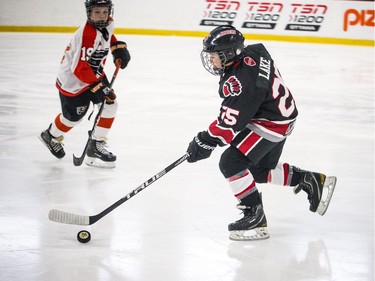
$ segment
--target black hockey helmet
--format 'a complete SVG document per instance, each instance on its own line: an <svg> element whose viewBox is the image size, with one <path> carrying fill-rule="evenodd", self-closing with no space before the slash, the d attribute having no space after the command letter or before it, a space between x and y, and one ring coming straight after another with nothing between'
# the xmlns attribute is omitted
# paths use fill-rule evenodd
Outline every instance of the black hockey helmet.
<svg viewBox="0 0 375 281"><path fill-rule="evenodd" d="M226 64L237 60L241 58L244 47L244 43L245 39L241 32L234 27L230 25L224 25L215 28L204 38L203 43L203 49L201 53L202 64L205 68L209 72L214 75L218 75L222 73L224 69ZM221 68L217 68L212 64L211 59L211 53L217 53L220 58L222 66Z"/></svg>
<svg viewBox="0 0 375 281"><path fill-rule="evenodd" d="M113 5L111 0L85 0L85 5L86 9L87 19L90 24L96 28L102 28L107 26L110 24L109 17L111 17L113 13ZM90 17L91 16L91 12L94 7L108 7L109 11L109 16L107 20L108 21L98 22L93 22Z"/></svg>

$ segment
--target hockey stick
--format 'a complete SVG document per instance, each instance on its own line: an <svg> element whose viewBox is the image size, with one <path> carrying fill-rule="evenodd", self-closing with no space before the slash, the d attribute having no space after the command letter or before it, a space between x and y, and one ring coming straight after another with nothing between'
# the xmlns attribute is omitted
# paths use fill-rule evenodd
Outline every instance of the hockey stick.
<svg viewBox="0 0 375 281"><path fill-rule="evenodd" d="M86 155L89 143L92 138L92 134L99 118L100 117L103 110L104 105L105 101L103 99L103 102L102 102L98 112L94 121L93 127L92 128L88 133L89 136L84 149L80 157L76 157L73 153L73 162L74 166L80 166L83 162ZM114 73L109 86L112 89L113 84L117 76L120 67L121 66L117 65Z"/></svg>
<svg viewBox="0 0 375 281"><path fill-rule="evenodd" d="M68 224L79 225L91 225L99 220L122 204L150 185L170 171L180 164L186 160L189 155L187 152L186 154L152 177L146 181L116 202L98 214L97 215L89 216L79 215L70 213L55 209L50 210L48 216L50 220L55 222Z"/></svg>

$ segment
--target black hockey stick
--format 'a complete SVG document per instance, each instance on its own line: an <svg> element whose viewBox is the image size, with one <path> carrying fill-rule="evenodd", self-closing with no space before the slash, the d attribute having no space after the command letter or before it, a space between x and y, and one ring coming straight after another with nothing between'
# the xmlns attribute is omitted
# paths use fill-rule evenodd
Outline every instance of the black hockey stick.
<svg viewBox="0 0 375 281"><path fill-rule="evenodd" d="M73 153L73 162L74 166L80 166L83 162L86 155L89 143L92 138L92 134L99 118L101 115L104 105L105 101L103 99L103 102L102 102L98 112L94 121L93 127L92 128L88 133L89 136L84 149L80 157L76 157ZM120 66L116 66L116 69L111 80L109 87L112 89L113 84L120 68Z"/></svg>
<svg viewBox="0 0 375 281"><path fill-rule="evenodd" d="M50 220L55 222L68 224L79 225L91 225L99 220L122 204L131 198L151 184L160 178L180 164L186 160L189 155L187 152L186 154L152 177L146 181L116 202L98 214L91 216L87 216L74 214L55 209L50 210L48 216Z"/></svg>

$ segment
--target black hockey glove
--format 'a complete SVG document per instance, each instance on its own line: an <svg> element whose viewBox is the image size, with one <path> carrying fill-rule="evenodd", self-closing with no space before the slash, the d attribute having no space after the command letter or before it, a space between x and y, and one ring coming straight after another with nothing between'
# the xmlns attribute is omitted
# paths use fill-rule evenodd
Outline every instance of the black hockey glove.
<svg viewBox="0 0 375 281"><path fill-rule="evenodd" d="M113 60L116 66L118 60L119 62L120 60L121 68L122 69L124 69L128 64L130 60L131 59L130 54L127 48L127 44L125 42L121 41L118 41L111 45L111 51L113 56Z"/></svg>
<svg viewBox="0 0 375 281"><path fill-rule="evenodd" d="M116 99L116 96L113 90L102 80L100 81L95 83L91 85L90 89L94 96L95 97L93 99L94 103L99 103L103 102L104 98L106 100L107 104L113 104L115 99Z"/></svg>
<svg viewBox="0 0 375 281"><path fill-rule="evenodd" d="M187 160L190 164L191 163L210 157L211 153L215 149L217 144L212 140L212 136L211 138L206 131L205 131L198 133L194 138L189 144L187 151L189 154L188 158L187 156Z"/></svg>

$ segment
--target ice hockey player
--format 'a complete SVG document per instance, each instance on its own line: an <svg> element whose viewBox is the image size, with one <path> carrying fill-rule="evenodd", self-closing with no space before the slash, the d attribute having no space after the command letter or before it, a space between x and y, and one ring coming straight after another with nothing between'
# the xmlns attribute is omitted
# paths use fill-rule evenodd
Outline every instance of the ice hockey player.
<svg viewBox="0 0 375 281"><path fill-rule="evenodd" d="M85 0L85 6L88 20L77 30L66 48L61 63L56 83L59 93L62 111L56 117L46 130L41 133L39 137L55 157L62 159L65 155L62 142L65 134L80 123L88 111L90 102L99 105L104 102L102 113L93 131L91 140L89 141L86 160L86 164L99 167L115 167L116 156L107 149L106 139L111 128L117 112L118 105L114 91L110 87L109 82L104 71L104 66L110 49L112 54L114 63L124 69L130 61L130 55L125 42L117 40L114 34L113 7L112 0Z"/></svg>
<svg viewBox="0 0 375 281"><path fill-rule="evenodd" d="M302 190L306 192L310 205L310 211L323 215L326 211L331 199L336 183L336 177L328 177L322 173L303 170L289 164L279 162L282 151L287 138L292 132L298 113L296 105L291 93L285 84L271 56L263 44L255 44L244 47L244 36L234 26L221 26L214 29L204 38L201 56L202 63L206 70L212 74L220 76L219 89L219 95L223 99L218 118L209 125L207 130L198 133L190 143L187 150L189 154L187 161L192 163L209 157L216 146L230 146L222 153L219 164L220 170L228 182L235 196L239 200L238 208L243 211L244 217L228 225L229 238L233 240L255 240L269 238L265 213L263 207L261 194L257 188L257 183L268 183L284 186L292 186L296 194Z"/></svg>

